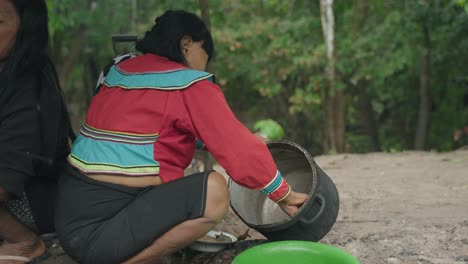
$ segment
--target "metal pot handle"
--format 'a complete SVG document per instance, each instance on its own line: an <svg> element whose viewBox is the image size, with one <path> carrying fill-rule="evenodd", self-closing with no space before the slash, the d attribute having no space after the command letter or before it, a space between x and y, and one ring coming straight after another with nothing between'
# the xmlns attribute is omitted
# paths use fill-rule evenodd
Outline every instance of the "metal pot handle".
<svg viewBox="0 0 468 264"><path fill-rule="evenodd" d="M321 206L321 207L318 213L311 219L307 220L304 216L300 218L300 220L299 221L304 224L308 225L313 223L320 217L323 212L325 208L326 202L325 198L321 195L323 194L317 194L315 198L316 199L320 200Z"/></svg>

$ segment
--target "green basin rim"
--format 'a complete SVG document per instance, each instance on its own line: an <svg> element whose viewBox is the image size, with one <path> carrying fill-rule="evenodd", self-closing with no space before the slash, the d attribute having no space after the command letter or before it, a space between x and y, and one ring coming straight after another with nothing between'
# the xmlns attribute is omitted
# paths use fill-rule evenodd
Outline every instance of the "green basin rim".
<svg viewBox="0 0 468 264"><path fill-rule="evenodd" d="M361 264L354 256L339 248L324 244L315 242L303 241L279 241L277 242L272 242L256 246L246 250L237 256L231 264L282 264L286 263L303 264Z"/></svg>

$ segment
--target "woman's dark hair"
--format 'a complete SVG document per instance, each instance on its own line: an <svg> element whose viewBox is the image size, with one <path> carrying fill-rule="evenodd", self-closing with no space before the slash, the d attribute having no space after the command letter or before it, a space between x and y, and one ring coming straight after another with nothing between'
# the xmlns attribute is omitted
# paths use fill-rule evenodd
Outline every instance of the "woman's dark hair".
<svg viewBox="0 0 468 264"><path fill-rule="evenodd" d="M45 0L10 0L13 4L19 18L19 24L14 43L5 62L4 71L7 77L7 86L10 92L23 82L32 82L36 84L30 88L36 89L39 116L41 123L41 154L47 158L54 157L58 143L59 137L64 138L74 138L67 109L63 99L56 69L48 53L49 36L48 25L48 13ZM60 123L55 121L60 119Z"/></svg>
<svg viewBox="0 0 468 264"><path fill-rule="evenodd" d="M47 54L49 34L48 29L48 22L47 7L44 0L11 0L15 8L19 18L19 26L15 40L5 64L5 69L4 69L9 76L16 76L22 72L44 68L44 66L51 63Z"/></svg>
<svg viewBox="0 0 468 264"><path fill-rule="evenodd" d="M214 51L214 47L212 37L204 21L196 15L185 11L177 10L176 11L168 10L162 15L156 18L155 23L151 30L146 32L144 38L137 42L136 49L144 53L151 53L165 57L173 61L184 63L185 59L180 47L180 40L185 36L190 36L194 42L203 41L203 48L208 55L208 61L212 58Z"/></svg>

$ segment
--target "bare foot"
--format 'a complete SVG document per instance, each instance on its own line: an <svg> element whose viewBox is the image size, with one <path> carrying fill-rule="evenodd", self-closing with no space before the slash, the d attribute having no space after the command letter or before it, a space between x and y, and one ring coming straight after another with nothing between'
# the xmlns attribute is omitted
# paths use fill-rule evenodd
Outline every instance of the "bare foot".
<svg viewBox="0 0 468 264"><path fill-rule="evenodd" d="M45 253L46 249L45 243L38 237L30 240L23 241L16 243L9 243L5 241L0 247L0 260L0 264L15 264L26 263L16 260L1 260L1 256L12 256L25 257L31 259L37 258L38 257Z"/></svg>

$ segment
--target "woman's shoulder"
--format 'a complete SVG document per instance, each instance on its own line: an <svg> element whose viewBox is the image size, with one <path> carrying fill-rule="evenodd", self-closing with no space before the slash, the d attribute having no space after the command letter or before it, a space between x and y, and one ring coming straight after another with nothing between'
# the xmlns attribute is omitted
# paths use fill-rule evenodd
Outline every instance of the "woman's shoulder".
<svg viewBox="0 0 468 264"><path fill-rule="evenodd" d="M34 100L37 93L36 90L38 86L37 78L35 74L31 71L27 71L22 73L15 76L9 76L5 73L0 75L0 81L1 85L0 94L0 105L5 107L12 104L17 105L22 103L20 102L29 103Z"/></svg>
<svg viewBox="0 0 468 264"><path fill-rule="evenodd" d="M211 100L215 98L225 100L225 96L222 90L212 79L209 78L195 82L186 89L182 90L182 93L188 98L205 98L208 100L209 97Z"/></svg>

